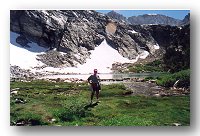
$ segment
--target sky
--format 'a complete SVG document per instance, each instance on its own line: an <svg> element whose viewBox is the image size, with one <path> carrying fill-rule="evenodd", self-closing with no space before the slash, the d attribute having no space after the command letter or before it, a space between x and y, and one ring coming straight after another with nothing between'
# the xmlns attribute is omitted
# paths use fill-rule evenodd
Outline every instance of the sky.
<svg viewBox="0 0 200 136"><path fill-rule="evenodd" d="M180 19L180 20L184 19L185 16L189 13L190 13L190 10L116 10L114 11L120 14L121 14L126 17L135 16L146 14L160 14L175 18L176 19ZM106 13L110 12L112 10L97 10L97 12Z"/></svg>

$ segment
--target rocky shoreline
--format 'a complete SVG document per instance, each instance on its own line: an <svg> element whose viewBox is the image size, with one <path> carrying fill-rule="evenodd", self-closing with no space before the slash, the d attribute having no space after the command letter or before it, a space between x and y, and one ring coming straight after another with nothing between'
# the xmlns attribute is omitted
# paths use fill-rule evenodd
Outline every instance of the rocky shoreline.
<svg viewBox="0 0 200 136"><path fill-rule="evenodd" d="M63 77L55 78L48 78L48 76L65 75L72 75L70 74L77 75L81 75L77 73L69 73L53 72L49 71L41 72L32 72L31 70L23 69L18 66L10 66L10 80L13 81L29 81L36 80L40 79L49 81L69 82L75 82L73 83L80 82L84 82L84 80L79 78L61 78ZM143 82L145 81L144 78L133 77L129 78L124 78L120 77L122 78L115 78L105 79L101 79L102 82L121 82L119 81L124 82L130 81L133 82ZM153 80L149 80L149 82L156 82Z"/></svg>
<svg viewBox="0 0 200 136"><path fill-rule="evenodd" d="M42 72L34 72L29 69L23 69L18 66L14 65L15 66L10 66L10 80L12 81L16 81L25 80L30 81L40 79L42 77L50 75L62 75L67 73L55 72L48 71ZM42 69L41 67L37 67L36 69Z"/></svg>
<svg viewBox="0 0 200 136"><path fill-rule="evenodd" d="M134 95L132 96L139 95L148 96L159 97L172 96L176 96L189 95L190 93L190 89L188 88L177 88L176 86L169 88L167 88L156 85L156 80L150 79L152 80L145 80L145 78L144 78L132 77L134 78L130 78L110 79L103 79L101 80L101 84L107 85L109 84L113 84L117 83L124 84L126 88L127 92L122 95ZM13 82L17 81L26 82L30 82L34 80L40 80L57 83L59 82L76 83L87 83L87 81L82 79L74 78L54 78L56 79L49 78L45 78L41 79L41 77L49 75L60 74L62 73L38 73L40 72L33 73L29 70L24 70L17 66L11 66L10 69L11 73L10 74L10 81ZM13 89L11 90L11 94L15 94L17 90Z"/></svg>

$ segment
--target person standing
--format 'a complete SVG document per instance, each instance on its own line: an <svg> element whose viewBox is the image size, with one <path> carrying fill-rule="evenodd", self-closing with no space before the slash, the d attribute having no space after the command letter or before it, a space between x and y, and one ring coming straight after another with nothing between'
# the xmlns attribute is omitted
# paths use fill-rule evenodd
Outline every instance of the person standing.
<svg viewBox="0 0 200 136"><path fill-rule="evenodd" d="M99 93L101 89L100 83L100 79L98 75L96 74L98 73L97 69L94 69L94 74L89 76L89 78L87 80L89 83L91 87L91 101L90 103L91 105L93 100L94 94L96 94L97 103L100 102L99 99Z"/></svg>

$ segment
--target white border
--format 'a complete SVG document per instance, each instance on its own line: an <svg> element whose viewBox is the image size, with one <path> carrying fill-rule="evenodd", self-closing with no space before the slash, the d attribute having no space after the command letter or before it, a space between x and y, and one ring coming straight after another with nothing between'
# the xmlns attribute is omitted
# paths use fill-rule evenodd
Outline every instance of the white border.
<svg viewBox="0 0 200 136"><path fill-rule="evenodd" d="M199 103L199 99L200 85L198 82L200 81L199 77L199 69L200 71L199 63L200 53L198 52L200 47L199 41L200 9L198 5L199 0L97 0L99 1L91 0L27 0L7 0L1 2L0 15L0 81L0 130L1 136L38 136L71 135L75 136L82 135L88 135L92 136L97 135L114 135L118 136L123 135L139 135L158 136L162 135L166 136L179 135L184 136L193 135L198 136L200 131L199 126L200 126L199 122ZM116 127L106 128L88 127L80 128L76 128L68 127L70 128L35 127L10 127L9 120L9 65L9 10L14 9L77 9L122 9L137 10L144 9L148 10L153 9L163 10L172 9L184 9L191 10L191 67L192 71L191 76L192 93L191 100L191 127L173 128L156 128L152 127L148 128L142 127L114 128Z"/></svg>

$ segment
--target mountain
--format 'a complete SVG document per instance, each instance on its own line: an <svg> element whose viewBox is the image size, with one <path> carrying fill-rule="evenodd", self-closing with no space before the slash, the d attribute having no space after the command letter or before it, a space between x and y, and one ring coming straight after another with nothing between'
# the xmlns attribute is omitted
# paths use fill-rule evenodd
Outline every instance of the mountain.
<svg viewBox="0 0 200 136"><path fill-rule="evenodd" d="M20 45L22 42L24 47L28 43L35 43L40 46L47 48L50 50L45 54L38 56L38 59L48 66L57 67L60 65L66 64L68 66L74 66L79 63L81 64L85 63L87 57L89 59L89 50L94 50L95 46L99 45L103 41L104 37L100 34L99 29L103 29L102 26L105 25L98 22L105 22L106 17L101 17L97 12L93 11L75 11L71 10L67 11L41 10L25 10L21 11L11 11L10 16L11 14L11 31L20 34L20 35L16 40ZM60 51L66 53L63 57L55 51ZM60 62L58 64L54 62ZM57 49L55 50L51 49Z"/></svg>
<svg viewBox="0 0 200 136"><path fill-rule="evenodd" d="M182 20L174 19L174 18L163 15L157 14L143 14L145 15L133 16L128 18L128 22L135 25L151 24L155 24L166 25L177 26L180 22Z"/></svg>
<svg viewBox="0 0 200 136"><path fill-rule="evenodd" d="M184 19L181 21L179 25L181 26L190 24L190 13L187 14L189 15L186 15Z"/></svg>
<svg viewBox="0 0 200 136"><path fill-rule="evenodd" d="M111 11L106 14L106 15L110 17L119 21L129 22L127 21L129 20L125 19L127 18L122 15L114 11Z"/></svg>
<svg viewBox="0 0 200 136"><path fill-rule="evenodd" d="M101 44L104 39L106 39L107 43L114 49L118 51L123 57L130 59L135 59L143 51L147 50L151 53L155 53L154 45L156 45L156 41L148 34L137 33L132 26L126 24L121 22L117 22L113 20L107 16L102 15L95 11L85 11L75 10L59 11L49 10L45 11L41 10L36 10L30 11L25 10L23 11L11 11L11 15L10 30L21 35L15 40L23 46L27 46L28 43L35 43L43 47L51 49L49 50L55 49L62 52L66 53L64 58L68 58L69 59L64 59L61 57L54 57L50 59L49 56L52 56L52 50L50 53L48 52L44 55L40 55L38 59L47 65L55 67L55 64L49 64L55 62L55 58L60 58L56 60L61 62L60 64L64 63L70 66L74 66L77 64L84 64L86 60L91 55L89 51L94 50L97 46ZM117 29L114 35L107 33L105 28L109 22L115 22L114 25L116 25Z"/></svg>
<svg viewBox="0 0 200 136"><path fill-rule="evenodd" d="M184 19L183 20L175 19L174 18L159 14L147 14L136 16L132 16L128 18L127 18L120 14L114 11L111 11L107 13L106 16L110 16L109 17L118 21L120 21L135 25L166 25L177 26L181 26L189 24L190 16L190 14L186 15Z"/></svg>
<svg viewBox="0 0 200 136"><path fill-rule="evenodd" d="M35 55L35 59L43 64L42 66L38 64L39 65L31 68L39 69L43 69L46 67L52 67L56 68L65 67L78 67L87 63L93 55L91 53L103 46L107 50L111 50L116 53L117 52L123 57L133 62L142 59L149 58L157 59L163 56L165 51L168 46L175 46L176 43L181 43L180 40L180 36L184 37L185 26L181 29L175 26L153 25L132 25L122 21L118 21L106 15L90 10L10 10L10 26L12 45L16 46L24 51L28 51ZM11 58L18 58L16 57L22 54L11 53ZM102 50L98 55L100 59L102 55L108 55ZM38 46L45 49L38 50ZM117 59L112 61L113 63L119 61ZM178 38L174 38L173 36L178 37Z"/></svg>

